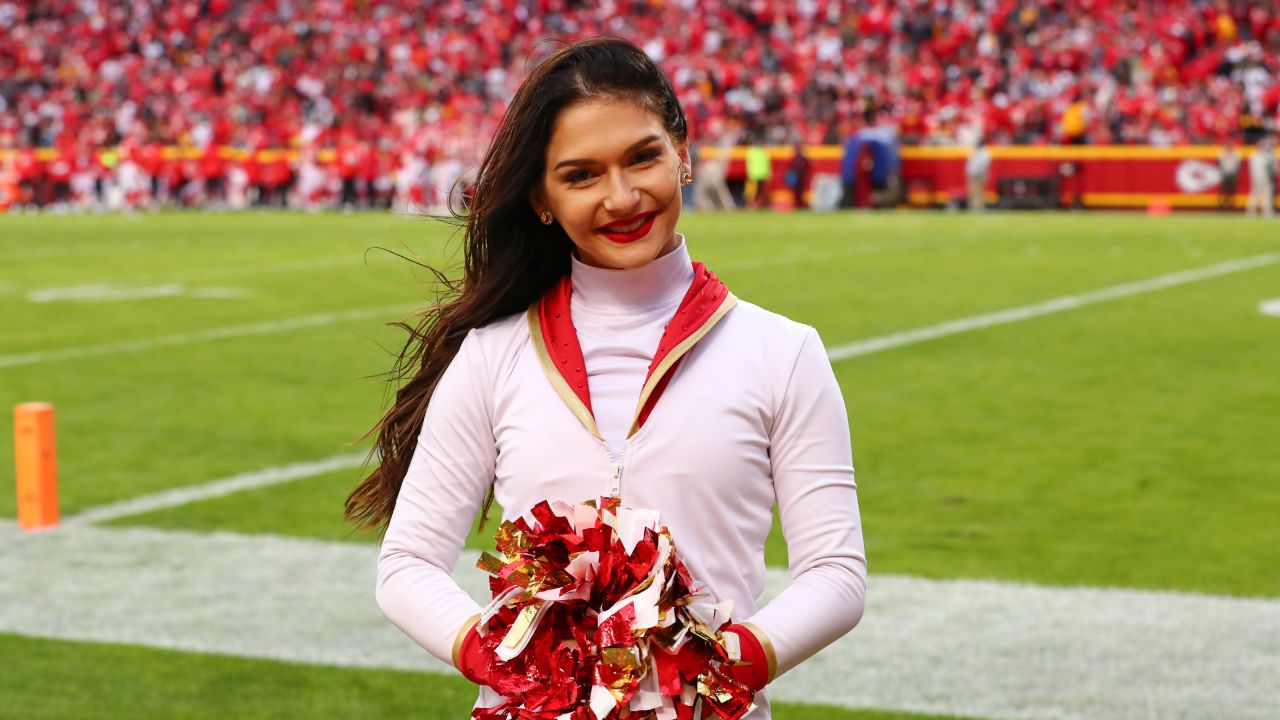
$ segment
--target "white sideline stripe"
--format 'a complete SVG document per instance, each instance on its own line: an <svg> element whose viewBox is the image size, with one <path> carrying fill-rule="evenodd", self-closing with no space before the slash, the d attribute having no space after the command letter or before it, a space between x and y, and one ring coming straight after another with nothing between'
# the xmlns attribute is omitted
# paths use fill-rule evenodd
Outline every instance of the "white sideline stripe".
<svg viewBox="0 0 1280 720"><path fill-rule="evenodd" d="M1074 295L1063 296L1038 303L954 320L938 324L832 347L828 349L828 357L834 362L942 337L997 325L1006 324L1162 289L1275 264L1280 261L1280 253L1268 253L1223 262L1213 265L1176 272L1140 281L1122 284Z"/></svg>
<svg viewBox="0 0 1280 720"><path fill-rule="evenodd" d="M421 306L400 304L395 305L316 314L265 322L227 326L199 331L104 344L0 356L0 369L25 365L77 359L105 355L143 351L166 347L255 335L270 334L384 316L388 314L409 312Z"/></svg>
<svg viewBox="0 0 1280 720"><path fill-rule="evenodd" d="M1280 600L1098 588L1057 588L1005 582L925 579L872 574L865 617L858 629L773 683L771 699L990 718L1197 718L1270 719L1280 716L1275 680L1280 674ZM0 632L81 641L110 642L341 666L454 672L419 648L381 616L374 601L376 545L222 533L205 534L138 528L67 527L27 534L6 521L0 527ZM454 576L477 601L487 597L486 577L472 566L477 552L467 550ZM772 598L788 582L785 569L769 570L765 598Z"/></svg>
<svg viewBox="0 0 1280 720"><path fill-rule="evenodd" d="M316 461L293 464L234 476L212 482L145 495L128 500L95 507L76 515L63 519L62 523L71 527L99 523L210 499L221 497L243 491L279 484L361 465L365 461L366 453L353 453Z"/></svg>

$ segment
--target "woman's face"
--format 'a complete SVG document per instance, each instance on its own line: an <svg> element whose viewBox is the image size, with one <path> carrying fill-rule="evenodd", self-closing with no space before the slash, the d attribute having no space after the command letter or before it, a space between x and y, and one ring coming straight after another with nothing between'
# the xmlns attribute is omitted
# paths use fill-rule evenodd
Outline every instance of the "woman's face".
<svg viewBox="0 0 1280 720"><path fill-rule="evenodd" d="M563 110L556 120L545 158L545 170L541 182L529 196L535 213L549 210L574 244L581 260L588 265L620 269L641 267L678 246L675 229L682 206L679 179L680 172L689 168L688 143L674 144L658 116L631 100L612 99L582 101Z"/></svg>

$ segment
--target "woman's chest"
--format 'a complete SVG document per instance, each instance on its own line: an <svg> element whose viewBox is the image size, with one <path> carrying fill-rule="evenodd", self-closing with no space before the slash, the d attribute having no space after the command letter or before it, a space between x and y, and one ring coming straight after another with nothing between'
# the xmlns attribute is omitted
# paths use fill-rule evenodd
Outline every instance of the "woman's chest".
<svg viewBox="0 0 1280 720"><path fill-rule="evenodd" d="M628 505L665 509L683 505L691 509L713 503L722 510L739 502L772 506L773 498L769 457L769 435L773 410L769 385L751 361L718 351L712 342L695 347L681 359L643 426L620 443L609 444L592 433L551 384L531 347L517 356L506 380L496 390L493 422L494 438L498 452L495 475L496 497L510 515L522 513L544 498L578 502L605 495L617 495ZM633 409L639 397L628 399Z"/></svg>

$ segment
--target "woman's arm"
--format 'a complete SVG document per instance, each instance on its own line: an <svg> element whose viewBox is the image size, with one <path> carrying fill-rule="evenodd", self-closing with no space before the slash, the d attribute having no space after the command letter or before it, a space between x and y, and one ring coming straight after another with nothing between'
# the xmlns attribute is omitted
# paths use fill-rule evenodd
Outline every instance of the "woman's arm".
<svg viewBox="0 0 1280 720"><path fill-rule="evenodd" d="M866 562L851 452L848 419L841 392L817 331L809 328L803 341L770 434L770 453L774 484L784 537L787 543L791 581L781 593L743 624L756 634L772 662L771 680L850 631L862 618L866 589Z"/></svg>
<svg viewBox="0 0 1280 720"><path fill-rule="evenodd" d="M450 577L479 507L493 479L497 452L491 424L492 407L486 362L473 329L464 340L457 355L440 378L427 409L420 434L381 547L378 563L376 602L386 617L425 649L444 662L457 666L457 647L481 607Z"/></svg>

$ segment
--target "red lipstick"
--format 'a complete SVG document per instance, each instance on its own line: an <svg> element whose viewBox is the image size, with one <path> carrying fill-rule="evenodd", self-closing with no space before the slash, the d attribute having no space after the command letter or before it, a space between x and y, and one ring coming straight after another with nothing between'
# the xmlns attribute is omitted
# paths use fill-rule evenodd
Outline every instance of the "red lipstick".
<svg viewBox="0 0 1280 720"><path fill-rule="evenodd" d="M657 212L645 213L598 228L599 232L614 242L627 243L637 240L647 235L652 227ZM610 228L625 227L632 225L641 218L645 218L639 227L626 232L621 232Z"/></svg>

